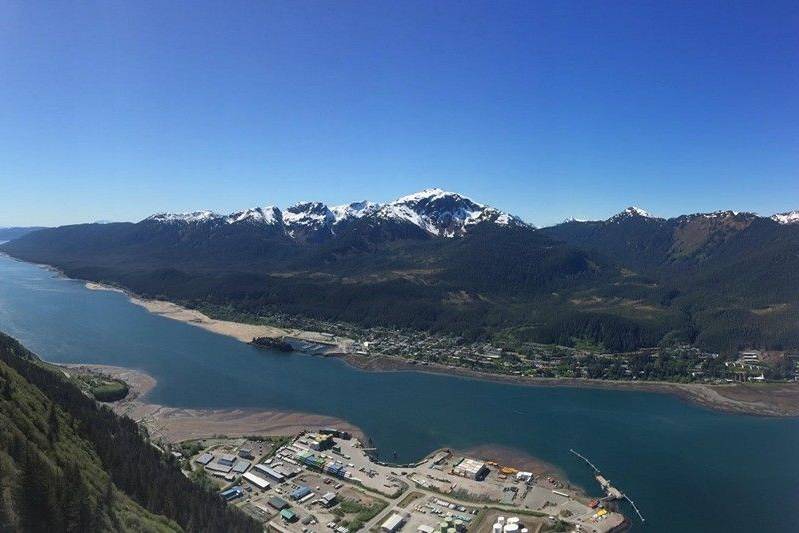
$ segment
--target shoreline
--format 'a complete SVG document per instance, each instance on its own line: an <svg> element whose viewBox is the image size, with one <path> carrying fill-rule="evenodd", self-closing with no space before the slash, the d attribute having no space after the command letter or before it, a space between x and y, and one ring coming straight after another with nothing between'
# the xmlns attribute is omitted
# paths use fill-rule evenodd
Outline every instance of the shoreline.
<svg viewBox="0 0 799 533"><path fill-rule="evenodd" d="M284 336L290 336L307 342L330 344L331 339L318 332L273 326L250 324L216 319L209 317L198 310L187 308L175 303L164 300L147 299L120 288L94 282L87 281L83 284L88 290L117 292L125 295L131 303L145 309L153 314L192 325L214 333L231 337L245 343L250 343L254 338L263 337L278 339ZM353 342L351 339L336 337L337 345L343 346Z"/></svg>
<svg viewBox="0 0 799 533"><path fill-rule="evenodd" d="M738 383L719 385L654 381L617 381L580 378L546 378L495 374L434 363L416 364L402 358L382 355L365 357L354 355L339 356L353 367L366 371L377 372L399 372L408 371L453 376L523 386L587 388L597 389L631 391L673 395L710 409L733 414L744 414L771 417L799 417L799 384L785 383L748 384ZM774 402L776 398L783 402Z"/></svg>
<svg viewBox="0 0 799 533"><path fill-rule="evenodd" d="M300 412L235 408L225 409L181 408L147 402L148 393L157 385L157 380L146 372L130 368L96 364L60 364L51 363L69 374L91 373L104 375L124 381L129 386L129 393L124 399L114 402L100 402L111 408L116 414L128 417L147 428L153 440L163 439L170 443L222 435L233 438L255 435L276 436L291 436L309 428L331 427L349 432L357 438L364 438L364 433L360 428L344 420L329 416Z"/></svg>
<svg viewBox="0 0 799 533"><path fill-rule="evenodd" d="M99 402L113 410L117 415L129 417L138 424L144 426L154 441L161 439L173 444L183 441L218 437L237 438L251 436L293 436L305 431L329 427L349 432L353 437L367 443L368 437L362 429L345 420L334 417L309 413L275 410L178 408L147 402L148 393L157 385L157 380L145 371L126 367L97 364L71 363L48 363L59 368L68 376L80 374L99 374L123 381L129 386L129 393L124 399L113 402ZM586 489L570 481L563 469L519 449L495 443L485 443L465 449L441 448L432 450L418 461L423 461L443 450L456 454L504 464L542 476L552 476L581 497L587 497Z"/></svg>
<svg viewBox="0 0 799 533"><path fill-rule="evenodd" d="M335 356L357 369L373 372L409 371L446 375L525 386L566 387L623 390L676 395L683 399L713 410L729 413L774 417L799 417L799 384L783 383L750 384L736 383L720 385L653 381L615 381L580 378L548 378L502 375L432 363L418 364L400 357L382 355L362 356L349 353ZM287 335L313 342L330 341L317 332L243 323L214 319L197 310L189 309L168 301L145 299L122 289L93 282L85 282L86 289L95 290L105 290L119 292L127 296L131 302L154 314L202 328L211 332L232 337L242 342L249 343L256 337L278 338ZM339 339L339 343L353 342L348 339Z"/></svg>

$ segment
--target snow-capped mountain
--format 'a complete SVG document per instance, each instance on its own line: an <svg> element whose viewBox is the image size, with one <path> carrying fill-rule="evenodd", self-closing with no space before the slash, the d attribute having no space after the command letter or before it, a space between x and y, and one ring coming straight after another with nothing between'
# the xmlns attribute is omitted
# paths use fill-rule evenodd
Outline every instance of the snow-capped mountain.
<svg viewBox="0 0 799 533"><path fill-rule="evenodd" d="M652 215L642 208L635 206L630 206L606 220L607 223L619 222L623 220L635 218L639 218L654 219L659 218Z"/></svg>
<svg viewBox="0 0 799 533"><path fill-rule="evenodd" d="M770 218L775 221L781 224L799 224L799 209L794 211L779 213L774 215Z"/></svg>
<svg viewBox="0 0 799 533"><path fill-rule="evenodd" d="M224 217L225 222L229 224L245 223L273 225L279 225L283 223L283 217L281 211L275 206L262 207L249 209L236 213Z"/></svg>
<svg viewBox="0 0 799 533"><path fill-rule="evenodd" d="M757 218L757 214L750 212L742 212L731 210L719 210L714 212L696 213L678 216L677 219L685 219L689 220L698 219L731 219L735 218L746 219L752 219Z"/></svg>
<svg viewBox="0 0 799 533"><path fill-rule="evenodd" d="M160 213L151 216L144 220L147 221L165 223L186 223L186 224L207 222L223 218L222 216L211 211L195 211L197 212L179 213Z"/></svg>
<svg viewBox="0 0 799 533"><path fill-rule="evenodd" d="M320 202L301 202L283 210L273 206L250 209L224 216L210 211L201 211L181 214L163 213L148 217L144 222L175 224L262 224L272 226L281 226L287 236L302 241L323 239L334 235L356 221L362 220L373 225L384 223L414 226L435 237L455 237L464 235L472 227L483 222L504 226L531 227L519 218L491 207L476 202L462 195L434 188L401 197L392 202L381 204L364 201L330 207Z"/></svg>

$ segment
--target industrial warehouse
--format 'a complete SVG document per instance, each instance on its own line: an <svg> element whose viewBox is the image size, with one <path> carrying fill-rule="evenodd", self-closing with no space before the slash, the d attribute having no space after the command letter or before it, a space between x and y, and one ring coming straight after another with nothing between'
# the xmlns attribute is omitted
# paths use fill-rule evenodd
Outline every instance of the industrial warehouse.
<svg viewBox="0 0 799 533"><path fill-rule="evenodd" d="M373 459L373 452L356 439L332 430L302 433L291 439L260 440L234 439L206 439L188 462L208 474L218 485L221 498L262 522L267 530L288 533L317 533L323 531L342 533L366 531L425 533L464 533L468 532L521 533L537 531L578 529L589 533L610 533L619 531L627 525L625 517L616 511L609 499L589 500L551 476L539 475L487 460L458 455L449 450L439 450L417 464L406 466L385 464Z"/></svg>

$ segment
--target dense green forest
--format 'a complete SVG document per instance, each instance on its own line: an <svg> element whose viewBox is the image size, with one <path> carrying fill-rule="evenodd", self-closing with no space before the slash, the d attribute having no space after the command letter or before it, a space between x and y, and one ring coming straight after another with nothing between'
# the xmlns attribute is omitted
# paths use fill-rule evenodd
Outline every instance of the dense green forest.
<svg viewBox="0 0 799 533"><path fill-rule="evenodd" d="M134 421L116 415L106 407L97 404L57 371L44 364L12 338L0 334L0 531L60 532L119 531L204 531L209 532L244 531L253 532L262 530L259 525L241 513L225 505L218 496L195 485L184 476L171 458L149 444Z"/></svg>
<svg viewBox="0 0 799 533"><path fill-rule="evenodd" d="M201 309L231 309L244 318L278 313L369 326L393 326L454 334L469 340L503 339L504 344L526 341L572 345L587 340L612 351L625 351L671 341L693 344L707 350L729 353L745 348L782 349L799 348L799 225L784 225L752 215L729 212L664 220L634 216L599 222L570 222L542 230L479 224L461 238L439 238L362 221L323 241L302 243L263 226L212 224L157 224L150 222L68 226L35 232L0 247L14 257L57 266L69 276L120 285L147 297L162 298Z"/></svg>

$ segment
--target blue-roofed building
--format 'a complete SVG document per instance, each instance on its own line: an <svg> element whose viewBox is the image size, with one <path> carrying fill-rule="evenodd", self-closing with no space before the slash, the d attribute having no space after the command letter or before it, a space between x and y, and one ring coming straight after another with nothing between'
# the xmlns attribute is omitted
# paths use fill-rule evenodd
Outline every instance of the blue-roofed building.
<svg viewBox="0 0 799 533"><path fill-rule="evenodd" d="M311 493L311 489L308 487L303 485L294 490L291 494L291 498L295 500L299 500Z"/></svg>
<svg viewBox="0 0 799 533"><path fill-rule="evenodd" d="M229 501L243 496L244 492L241 486L235 486L221 492L220 495L224 500Z"/></svg>

